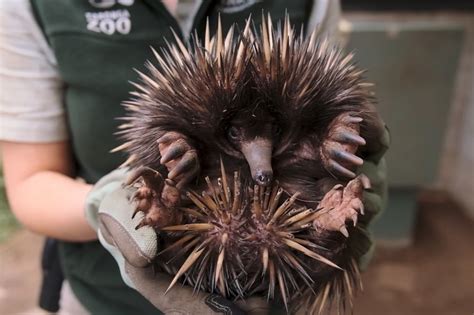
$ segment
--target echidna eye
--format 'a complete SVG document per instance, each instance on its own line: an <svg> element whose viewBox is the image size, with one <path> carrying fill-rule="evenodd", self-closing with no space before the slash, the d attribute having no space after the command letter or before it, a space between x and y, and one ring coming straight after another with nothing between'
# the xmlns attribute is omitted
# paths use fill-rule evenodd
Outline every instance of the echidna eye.
<svg viewBox="0 0 474 315"><path fill-rule="evenodd" d="M233 126L228 129L228 136L232 139L234 140L238 139L239 135L239 131L237 127Z"/></svg>
<svg viewBox="0 0 474 315"><path fill-rule="evenodd" d="M282 132L282 130L280 126L274 126L273 129L274 135L279 136Z"/></svg>

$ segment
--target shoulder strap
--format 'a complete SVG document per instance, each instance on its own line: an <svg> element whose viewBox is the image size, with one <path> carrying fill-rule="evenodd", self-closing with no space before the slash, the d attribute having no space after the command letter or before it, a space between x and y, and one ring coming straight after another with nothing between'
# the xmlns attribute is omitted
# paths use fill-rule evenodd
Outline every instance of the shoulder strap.
<svg viewBox="0 0 474 315"><path fill-rule="evenodd" d="M30 0L30 2L32 10L33 15L38 25L42 32L44 37L49 45L51 45L50 40L45 31L44 23L43 22L40 16L38 6L38 0Z"/></svg>

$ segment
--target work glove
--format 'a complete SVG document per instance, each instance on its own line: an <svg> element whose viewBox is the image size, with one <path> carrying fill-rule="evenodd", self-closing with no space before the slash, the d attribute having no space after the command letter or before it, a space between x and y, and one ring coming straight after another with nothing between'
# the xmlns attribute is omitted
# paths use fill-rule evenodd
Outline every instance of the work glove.
<svg viewBox="0 0 474 315"><path fill-rule="evenodd" d="M244 301L232 302L219 295L202 292L195 292L191 286L175 286L168 293L164 294L173 278L166 273L156 273L152 266L152 262L158 250L157 234L152 227L146 226L136 230L135 228L141 221L144 215L140 211L132 219L132 214L135 207L130 200L136 188L122 186L127 176L127 169L119 169L102 178L94 187L86 199L86 217L91 226L97 231L99 240L103 247L110 252L115 259L119 267L121 275L125 283L139 292L156 307L165 314L256 314L268 314L268 306L265 300L259 297L249 298Z"/></svg>

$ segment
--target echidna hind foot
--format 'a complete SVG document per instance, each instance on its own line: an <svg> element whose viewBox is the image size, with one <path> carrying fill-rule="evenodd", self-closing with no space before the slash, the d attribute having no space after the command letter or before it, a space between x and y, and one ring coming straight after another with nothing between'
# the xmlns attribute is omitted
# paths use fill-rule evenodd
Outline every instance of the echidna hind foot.
<svg viewBox="0 0 474 315"><path fill-rule="evenodd" d="M135 209L131 216L134 217L139 212L144 212L144 218L136 227L137 230L143 226L150 226L159 229L164 226L181 221L182 214L175 210L175 206L179 203L180 197L179 191L174 187L168 184L163 178L159 172L147 167L142 167L133 171L128 178L125 184L128 185L136 186L136 190L131 199L135 204Z"/></svg>
<svg viewBox="0 0 474 315"><path fill-rule="evenodd" d="M364 189L369 188L370 183L364 175L359 175L358 177L350 181L345 187L339 184L334 186L323 198L319 205L320 210L313 222L315 230L340 231L345 237L349 237L349 233L346 227L348 221L352 222L353 226L355 227L357 223L359 214L364 215L364 206L362 200Z"/></svg>

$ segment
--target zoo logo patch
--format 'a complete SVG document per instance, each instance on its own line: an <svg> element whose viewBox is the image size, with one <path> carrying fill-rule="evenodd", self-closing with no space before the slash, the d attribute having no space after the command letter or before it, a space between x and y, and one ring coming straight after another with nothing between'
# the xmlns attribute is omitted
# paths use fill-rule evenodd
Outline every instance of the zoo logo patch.
<svg viewBox="0 0 474 315"><path fill-rule="evenodd" d="M257 3L262 2L262 0L221 0L218 6L218 9L223 13L233 13L241 11L254 5Z"/></svg>
<svg viewBox="0 0 474 315"><path fill-rule="evenodd" d="M117 33L125 35L130 33L132 25L130 17L130 12L126 9L117 9L115 10L108 10L96 12L86 12L85 17L87 24L86 28L90 31L107 35L112 35ZM102 9L110 8L116 4L124 6L130 6L134 4L135 0L89 0L89 3L94 7Z"/></svg>

